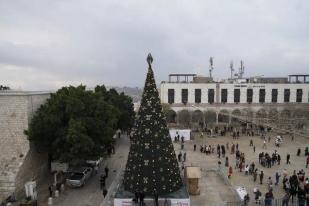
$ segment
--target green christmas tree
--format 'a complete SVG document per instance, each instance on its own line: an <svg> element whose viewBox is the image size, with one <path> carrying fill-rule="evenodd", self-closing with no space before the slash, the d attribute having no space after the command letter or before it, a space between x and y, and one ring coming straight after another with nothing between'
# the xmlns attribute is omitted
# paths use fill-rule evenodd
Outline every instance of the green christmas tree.
<svg viewBox="0 0 309 206"><path fill-rule="evenodd" d="M165 117L162 111L162 108L155 82L153 71L151 67L152 59L151 54L148 54L147 61L149 66L139 111L137 116L129 154L124 177L124 184L125 190L135 193L136 191L143 192L147 195L153 195L155 190L159 195L163 195L171 193L180 189L183 184L180 175L180 173L174 149L167 126Z"/></svg>

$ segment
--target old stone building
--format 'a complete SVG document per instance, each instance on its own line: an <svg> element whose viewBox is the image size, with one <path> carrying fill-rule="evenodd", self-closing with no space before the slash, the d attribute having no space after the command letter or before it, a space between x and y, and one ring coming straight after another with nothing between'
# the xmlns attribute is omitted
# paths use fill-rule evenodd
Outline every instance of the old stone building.
<svg viewBox="0 0 309 206"><path fill-rule="evenodd" d="M48 97L49 99L50 93L48 92L31 92L9 91L0 91L0 168L0 201L5 198L14 193L18 195L22 193L24 189L24 185L27 181L39 179L40 174L47 171L47 159L45 154L37 154L35 150L30 145L24 132L28 127L29 122L32 116L41 104L45 102Z"/></svg>

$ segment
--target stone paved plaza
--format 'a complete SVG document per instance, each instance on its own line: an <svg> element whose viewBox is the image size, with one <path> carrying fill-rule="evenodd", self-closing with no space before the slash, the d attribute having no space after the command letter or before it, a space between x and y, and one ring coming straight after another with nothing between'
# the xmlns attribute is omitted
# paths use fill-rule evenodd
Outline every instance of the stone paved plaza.
<svg viewBox="0 0 309 206"><path fill-rule="evenodd" d="M274 183L275 178L275 172L278 171L282 173L283 169L287 169L289 175L293 174L293 170L297 171L303 168L307 175L309 170L305 168L306 159L304 152L305 147L308 146L309 140L302 137L295 137L293 142L288 135L284 139L284 143L279 148L274 145L276 133L269 134L272 139L267 145L267 149L262 149L263 141L259 136L250 137L246 136L241 136L239 139L235 140L229 135L222 137L211 138L204 136L202 139L198 134L194 134L195 139L191 141L185 142L185 146L184 150L187 154L187 158L186 165L200 166L202 171L202 178L200 186L201 190L201 196L191 196L191 203L193 206L202 205L215 205L220 203L220 201L225 201L232 202L236 200L233 192L228 192L229 186L223 183L222 180L214 181L214 174L208 171L211 169L217 169L219 159L215 153L213 154L207 155L199 151L200 145L204 144L209 145L226 145L227 142L236 144L238 143L240 151L245 153L246 163L255 162L257 169L265 171L264 180L262 185L259 184L259 176L256 183L253 182L253 177L234 169L235 165L235 154L231 155L229 151L227 151L227 155L229 158L229 162L233 167L233 174L231 180L233 187L238 186L244 186L250 195L251 200L254 200L253 189L255 187L259 188L263 196L265 195L267 188L266 181L269 176L271 176ZM258 154L261 152L273 153L276 149L281 156L281 165L275 165L271 168L262 167L258 162ZM274 187L274 198L282 198L284 193L282 186L282 178L281 176L279 185ZM286 165L286 156L289 152L291 156L291 165ZM253 152L253 147L249 147L250 139L252 139L256 148L256 153ZM180 143L174 143L177 156L180 150ZM224 165L224 158L221 157L222 166L227 176L228 170ZM302 148L302 152L300 156L296 156L297 150L298 148ZM197 144L197 151L193 152L193 145ZM213 191L218 191L219 195L214 195Z"/></svg>
<svg viewBox="0 0 309 206"><path fill-rule="evenodd" d="M308 139L300 137L295 137L293 143L289 137L285 138L283 143L280 148L275 148L274 141L275 134L271 134L272 138L271 142L267 144L267 149L262 149L263 141L259 136L252 137L242 136L238 140L233 140L231 136L211 138L206 137L200 138L199 134L192 134L195 136L194 140L185 142L184 150L187 154L186 166L200 166L202 171L202 177L200 181L200 186L201 194L198 196L191 196L191 205L194 206L222 205L223 202L231 202L238 201L232 187L235 186L244 186L250 194L251 200L254 198L253 193L253 188L258 187L264 196L267 188L266 180L270 175L274 181L274 173L279 170L287 169L291 175L294 169L298 170L303 168L307 174L309 170L305 168L305 158L303 150L305 146L309 143ZM94 176L83 188L77 189L73 189L67 188L65 192L56 200L54 205L59 206L105 206L112 205L114 192L121 178L121 171L125 166L129 149L129 141L126 136L122 136L122 139L117 139L116 150L116 154L105 160L104 165L108 165L111 171L106 183L109 188L108 196L104 202L102 193L99 187L99 175ZM227 185L220 175L215 172L218 166L218 158L216 154L205 155L199 151L199 145L204 144L210 145L225 144L227 142L237 144L238 142L240 151L245 153L246 162L255 162L258 169L262 169L265 173L263 186L257 183L254 184L252 176L246 176L244 172L240 172L234 169L235 161L235 156L227 152L230 162L233 166L233 175L231 179L232 186ZM276 165L271 168L265 168L258 164L258 153L263 151L271 153L276 149L282 158L281 165ZM40 205L46 205L47 195L47 184L38 189L42 192L40 196ZM274 194L275 198L281 198L283 194L281 179L279 186L274 186ZM289 151L291 155L291 165L285 165L286 155ZM256 152L254 153L252 147L249 147L250 138L252 138L256 147ZM180 150L180 143L174 144L177 156ZM296 157L297 148L302 148L302 153L300 157ZM227 168L224 167L224 158L221 158L222 166L227 174ZM197 151L193 151L193 144L197 144Z"/></svg>

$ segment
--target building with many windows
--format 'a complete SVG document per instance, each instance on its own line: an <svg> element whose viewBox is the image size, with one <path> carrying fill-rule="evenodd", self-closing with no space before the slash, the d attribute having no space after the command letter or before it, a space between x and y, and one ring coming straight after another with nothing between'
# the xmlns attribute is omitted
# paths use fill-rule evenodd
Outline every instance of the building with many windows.
<svg viewBox="0 0 309 206"><path fill-rule="evenodd" d="M261 77L239 78L223 80L218 82L213 81L212 78L199 76L195 74L170 74L168 81L160 83L160 95L162 104L168 104L171 111L175 114L171 121L177 121L178 113L186 110L192 113L191 117L194 119L193 115L198 112L204 114L213 112L217 123L220 122L220 115L229 116L229 121L236 116L250 118L262 117L266 119L277 118L284 116L289 118L297 114L304 115L303 110L309 107L309 75L290 75L287 77Z"/></svg>

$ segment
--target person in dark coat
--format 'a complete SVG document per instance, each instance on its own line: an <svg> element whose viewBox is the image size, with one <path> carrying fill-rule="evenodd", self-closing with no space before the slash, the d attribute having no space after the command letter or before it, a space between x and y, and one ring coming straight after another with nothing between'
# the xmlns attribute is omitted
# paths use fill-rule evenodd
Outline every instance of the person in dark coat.
<svg viewBox="0 0 309 206"><path fill-rule="evenodd" d="M100 177L100 187L101 189L105 188L105 177L106 176L102 175Z"/></svg>
<svg viewBox="0 0 309 206"><path fill-rule="evenodd" d="M49 197L52 197L53 195L53 186L51 184L48 188L49 192Z"/></svg>
<svg viewBox="0 0 309 206"><path fill-rule="evenodd" d="M103 195L105 199L105 195L106 196L108 192L106 188L104 186L103 191Z"/></svg>
<svg viewBox="0 0 309 206"><path fill-rule="evenodd" d="M297 151L297 156L300 156L301 153L301 149L299 147Z"/></svg>
<svg viewBox="0 0 309 206"><path fill-rule="evenodd" d="M135 195L134 202L137 203L139 202L139 192L137 191L136 190Z"/></svg>
<svg viewBox="0 0 309 206"><path fill-rule="evenodd" d="M263 184L263 180L264 174L262 170L259 177L260 177L260 184Z"/></svg>
<svg viewBox="0 0 309 206"><path fill-rule="evenodd" d="M107 166L105 168L105 176L107 179L109 171L109 170Z"/></svg>
<svg viewBox="0 0 309 206"><path fill-rule="evenodd" d="M158 199L159 198L158 194L156 190L154 190L154 194L155 206L159 206Z"/></svg>
<svg viewBox="0 0 309 206"><path fill-rule="evenodd" d="M286 164L290 164L290 154L287 154L286 160Z"/></svg>
<svg viewBox="0 0 309 206"><path fill-rule="evenodd" d="M144 199L145 195L142 191L141 193L140 191L139 196L140 201L139 206L143 206L144 204Z"/></svg>

